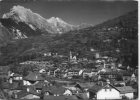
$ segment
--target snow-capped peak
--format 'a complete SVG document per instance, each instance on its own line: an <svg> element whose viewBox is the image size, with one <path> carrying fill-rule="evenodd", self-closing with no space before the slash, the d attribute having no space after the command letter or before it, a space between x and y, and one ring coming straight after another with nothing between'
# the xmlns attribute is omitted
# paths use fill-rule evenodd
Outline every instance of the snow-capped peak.
<svg viewBox="0 0 140 100"><path fill-rule="evenodd" d="M46 31L50 33L62 33L72 30L76 28L76 26L69 24L62 20L61 18L57 17L52 17L48 19L43 18L43 17L38 14L33 12L29 9L23 7L19 5L15 6L12 6L14 7L10 10L11 11L3 15L3 18L11 18L18 22L24 22L28 25L34 30L39 29L42 31Z"/></svg>
<svg viewBox="0 0 140 100"><path fill-rule="evenodd" d="M56 27L58 22L57 19L55 17L51 17L51 18L47 20L48 22L55 25Z"/></svg>
<svg viewBox="0 0 140 100"><path fill-rule="evenodd" d="M57 17L52 17L46 20L51 23L56 22L58 22L67 23L65 22L61 19Z"/></svg>
<svg viewBox="0 0 140 100"><path fill-rule="evenodd" d="M10 11L10 13L7 13L3 15L3 18L7 18L12 17L17 18L15 19L19 18L18 21L20 20L21 21L28 21L26 19L27 15L26 17L27 13L27 12L31 12L31 10L29 9L25 9L24 7L17 5L19 6L13 6L13 7Z"/></svg>
<svg viewBox="0 0 140 100"><path fill-rule="evenodd" d="M56 27L58 23L64 26L68 25L71 26L73 26L69 24L62 20L61 18L57 17L52 17L46 20L48 21L48 22L55 25Z"/></svg>

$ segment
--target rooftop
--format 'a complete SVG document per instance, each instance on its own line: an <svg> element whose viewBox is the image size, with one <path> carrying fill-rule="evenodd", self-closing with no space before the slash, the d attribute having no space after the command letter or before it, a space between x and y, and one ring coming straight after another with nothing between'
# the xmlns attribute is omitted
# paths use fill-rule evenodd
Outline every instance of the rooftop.
<svg viewBox="0 0 140 100"><path fill-rule="evenodd" d="M125 86L121 87L116 87L120 92L121 93L128 93L135 92L135 90L130 86Z"/></svg>
<svg viewBox="0 0 140 100"><path fill-rule="evenodd" d="M30 81L41 81L45 79L38 73L36 72L31 72L23 79Z"/></svg>
<svg viewBox="0 0 140 100"><path fill-rule="evenodd" d="M55 86L51 86L49 87L44 87L43 90L46 91L51 92L49 93L56 94L63 95L63 93L64 93L66 89L64 87L58 86L60 87Z"/></svg>

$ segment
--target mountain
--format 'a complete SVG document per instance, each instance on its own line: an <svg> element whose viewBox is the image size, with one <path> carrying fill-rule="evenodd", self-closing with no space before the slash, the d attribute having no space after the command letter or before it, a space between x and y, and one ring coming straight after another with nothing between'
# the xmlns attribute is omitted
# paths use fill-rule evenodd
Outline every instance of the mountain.
<svg viewBox="0 0 140 100"><path fill-rule="evenodd" d="M55 28L57 32L61 34L62 33L67 32L71 30L73 30L77 27L73 25L71 25L69 24L64 21L60 18L56 17L57 18L54 17L52 17L48 19L47 22L51 24L52 27L53 25L54 30Z"/></svg>
<svg viewBox="0 0 140 100"><path fill-rule="evenodd" d="M13 39L24 39L30 37L38 36L42 35L46 35L53 36L59 34L65 33L69 31L82 29L83 28L89 27L89 25L85 24L83 24L75 26L67 23L60 18L56 17L52 17L48 19L43 18L43 17L38 14L31 11L31 10L18 5L19 6L13 6L13 8L11 8L10 12L3 14L3 17L1 18L0 19L1 24L11 33L10 37Z"/></svg>
<svg viewBox="0 0 140 100"><path fill-rule="evenodd" d="M75 52L79 54L79 57L83 56L90 57L93 55L90 50L92 48L99 51L102 55L106 55L116 57L118 62L122 62L124 66L125 65L129 65L132 67L134 67L138 65L138 10L137 10L130 12L118 17L109 20L95 26L91 26L89 27L71 31L67 32L64 34L60 34L53 37L49 37L45 35L43 35L35 37L23 39L19 39L14 42L10 42L5 46L1 47L1 51L0 64L9 64L11 60L9 59L18 59L18 62L36 58L38 54L49 51L53 52L57 52L61 54L69 54L69 51ZM56 18L52 18L49 23L55 23L61 20L62 19ZM21 59L20 57L22 57L22 61Z"/></svg>
<svg viewBox="0 0 140 100"><path fill-rule="evenodd" d="M53 17L50 17L52 18L46 19L44 18L38 14L31 11L31 10L18 5L19 6L12 6L14 7L10 10L11 11L3 15L3 19L7 19L10 18L15 21L18 22L23 22L30 26L31 28L35 30L36 29L40 29L41 31L45 31L49 33L55 33L53 34L59 33L59 34L72 30L76 28L76 26L72 25L69 24L64 21L60 18L56 17L57 18Z"/></svg>

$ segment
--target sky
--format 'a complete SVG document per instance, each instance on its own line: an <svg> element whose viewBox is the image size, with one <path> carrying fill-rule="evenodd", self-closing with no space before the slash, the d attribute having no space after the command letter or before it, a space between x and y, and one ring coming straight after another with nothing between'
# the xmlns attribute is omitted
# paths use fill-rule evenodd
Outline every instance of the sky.
<svg viewBox="0 0 140 100"><path fill-rule="evenodd" d="M5 13L10 11L11 8L16 5L20 5L26 8L30 9L34 12L39 14L43 17L47 19L51 17L58 17L70 24L77 25L84 23L89 24L96 25L110 19L117 17L126 13L134 10L138 8L138 6L137 1L127 1L129 0L118 1L106 0L108 1L102 0L98 0L93 1L89 0L80 0L82 1L74 0L65 0L67 1L61 0L54 0L50 2L50 0L4 0L6 1L2 0L4 1L0 3L0 17Z"/></svg>

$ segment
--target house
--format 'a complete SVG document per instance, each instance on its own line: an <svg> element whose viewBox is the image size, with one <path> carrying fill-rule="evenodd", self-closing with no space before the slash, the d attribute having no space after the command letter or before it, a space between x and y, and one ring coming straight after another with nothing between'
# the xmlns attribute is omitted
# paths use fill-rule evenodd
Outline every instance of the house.
<svg viewBox="0 0 140 100"><path fill-rule="evenodd" d="M50 75L50 69L49 68L45 68L47 69L45 70L47 75Z"/></svg>
<svg viewBox="0 0 140 100"><path fill-rule="evenodd" d="M44 92L44 95L48 95L59 96L64 94L66 89L64 87L50 86L48 87L44 87L42 91Z"/></svg>
<svg viewBox="0 0 140 100"><path fill-rule="evenodd" d="M95 84L92 88L88 89L87 95L91 100L92 98L99 99L121 99L120 92L117 88L112 85L111 85L109 81L107 81L107 84L102 86L96 85Z"/></svg>
<svg viewBox="0 0 140 100"><path fill-rule="evenodd" d="M13 78L14 81L19 81L23 79L22 75L15 73L14 73L12 78Z"/></svg>
<svg viewBox="0 0 140 100"><path fill-rule="evenodd" d="M62 77L63 73L61 70L57 70L54 72L54 76L58 78Z"/></svg>
<svg viewBox="0 0 140 100"><path fill-rule="evenodd" d="M52 56L52 53L50 52L49 52L42 54L46 57L47 56Z"/></svg>
<svg viewBox="0 0 140 100"><path fill-rule="evenodd" d="M55 76L55 70L58 68L54 68L54 67L50 69L50 76Z"/></svg>
<svg viewBox="0 0 140 100"><path fill-rule="evenodd" d="M35 72L31 72L25 77L24 77L23 81L23 85L32 85L37 82L39 81L43 81L44 79L39 73Z"/></svg>
<svg viewBox="0 0 140 100"><path fill-rule="evenodd" d="M49 82L45 81L39 81L33 85L34 88L36 92L40 94L43 88L44 87L49 86Z"/></svg>
<svg viewBox="0 0 140 100"><path fill-rule="evenodd" d="M82 90L82 91L86 91L90 88L96 84L93 82L84 82L86 83L77 82L75 86L76 87Z"/></svg>
<svg viewBox="0 0 140 100"><path fill-rule="evenodd" d="M67 95L68 96L73 95L73 93L70 89L66 89L63 95Z"/></svg>
<svg viewBox="0 0 140 100"><path fill-rule="evenodd" d="M46 73L46 70L42 68L42 69L39 70L39 73Z"/></svg>
<svg viewBox="0 0 140 100"><path fill-rule="evenodd" d="M45 96L51 95L56 96L60 96L64 95L68 96L73 95L72 91L70 89L59 86L58 87L54 86L47 86L49 87L44 87L43 90Z"/></svg>
<svg viewBox="0 0 140 100"><path fill-rule="evenodd" d="M91 69L87 69L83 71L83 77L90 76L88 77L92 77L94 73L94 71L93 73Z"/></svg>
<svg viewBox="0 0 140 100"><path fill-rule="evenodd" d="M113 85L117 87L118 86L126 86L126 83L123 81L115 81L114 80Z"/></svg>
<svg viewBox="0 0 140 100"><path fill-rule="evenodd" d="M120 95L122 99L123 97L124 96L128 99L133 99L134 98L134 94L135 90L130 86L125 86L121 87L115 87L120 91Z"/></svg>
<svg viewBox="0 0 140 100"><path fill-rule="evenodd" d="M112 71L114 70L110 71L112 70L104 72L99 72L98 74L102 77L109 79L111 79L116 80L118 76L119 75L117 71Z"/></svg>
<svg viewBox="0 0 140 100"><path fill-rule="evenodd" d="M69 77L75 76L79 76L79 71L81 70L77 69L70 69L72 70L68 70L67 75Z"/></svg>
<svg viewBox="0 0 140 100"><path fill-rule="evenodd" d="M59 74L60 70L60 68L58 68L54 70L54 77L55 77Z"/></svg>
<svg viewBox="0 0 140 100"><path fill-rule="evenodd" d="M66 72L62 70L61 70L60 75L61 76L59 77L66 78L68 77L67 72Z"/></svg>
<svg viewBox="0 0 140 100"><path fill-rule="evenodd" d="M73 94L81 93L82 92L81 88L77 87L74 83L73 85L70 85L62 86L68 90L70 90L72 93Z"/></svg>
<svg viewBox="0 0 140 100"><path fill-rule="evenodd" d="M56 72L61 70L58 68L53 67L53 68L48 69L46 70L47 74L47 75L52 76L56 77L54 76L56 76Z"/></svg>

